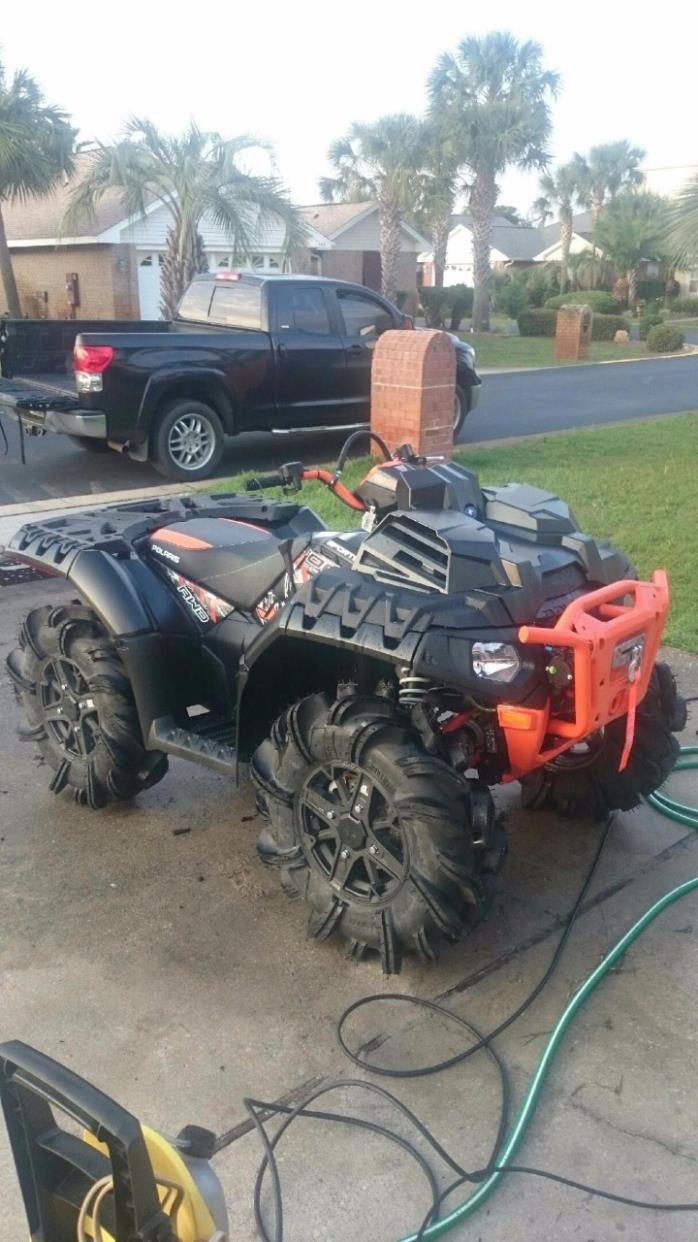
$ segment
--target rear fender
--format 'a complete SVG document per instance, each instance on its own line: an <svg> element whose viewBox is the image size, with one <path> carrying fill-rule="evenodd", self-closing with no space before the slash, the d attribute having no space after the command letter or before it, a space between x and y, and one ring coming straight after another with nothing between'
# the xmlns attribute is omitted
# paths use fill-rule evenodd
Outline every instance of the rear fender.
<svg viewBox="0 0 698 1242"><path fill-rule="evenodd" d="M227 389L223 373L213 368L192 367L187 370L178 365L158 371L148 378L132 436L134 443L143 444L147 441L155 416L164 402L187 396L209 404L216 410L228 435L236 431L234 401Z"/></svg>

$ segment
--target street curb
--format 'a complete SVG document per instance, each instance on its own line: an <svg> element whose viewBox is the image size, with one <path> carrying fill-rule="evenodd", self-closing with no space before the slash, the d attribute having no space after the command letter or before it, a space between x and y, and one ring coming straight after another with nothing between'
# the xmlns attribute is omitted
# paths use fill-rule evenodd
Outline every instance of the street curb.
<svg viewBox="0 0 698 1242"><path fill-rule="evenodd" d="M109 504L176 495L191 494L197 491L208 491L213 480L209 480L201 484L174 484L155 487L108 492L91 493L75 496L16 502L10 505L0 506L0 518L18 517L27 513L56 513L76 509L83 510Z"/></svg>
<svg viewBox="0 0 698 1242"><path fill-rule="evenodd" d="M493 449L503 446L509 446L530 441L543 440L561 436L568 436L589 431L598 431L608 428L627 427L696 413L696 410L682 410L649 415L637 418L616 420L612 422L593 423L575 427L557 428L539 432L473 441L457 441L454 445L454 450L460 452L472 449Z"/></svg>

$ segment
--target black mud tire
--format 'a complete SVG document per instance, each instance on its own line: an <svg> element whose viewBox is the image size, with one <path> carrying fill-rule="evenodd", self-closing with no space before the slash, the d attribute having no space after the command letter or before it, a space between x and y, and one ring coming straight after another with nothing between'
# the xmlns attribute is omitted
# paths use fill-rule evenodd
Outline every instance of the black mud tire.
<svg viewBox="0 0 698 1242"><path fill-rule="evenodd" d="M225 447L225 433L219 414L207 403L191 398L178 398L164 404L158 412L150 437L150 452L152 463L157 471L170 479L189 481L195 481L210 477L219 463ZM206 440L206 453L211 453L200 464L184 465L181 453L179 461L175 453L172 436L175 429L193 423L198 423Z"/></svg>
<svg viewBox="0 0 698 1242"><path fill-rule="evenodd" d="M679 745L673 734L684 728L686 721L686 706L677 689L674 677L668 664L656 663L647 692L637 710L634 741L625 771L618 771L625 740L626 716L616 720L607 728L588 762L572 767L564 757L522 778L522 804L529 809L552 809L568 818L601 819L615 810L629 811L636 807L667 779L678 757Z"/></svg>
<svg viewBox="0 0 698 1242"><path fill-rule="evenodd" d="M66 605L44 606L32 611L21 626L20 645L8 657L8 667L27 721L19 729L24 740L35 742L44 761L54 771L49 788L54 792L71 791L77 803L98 810L110 802L129 799L158 782L167 772L167 756L144 748L133 695L120 656L93 612L79 602Z"/></svg>
<svg viewBox="0 0 698 1242"><path fill-rule="evenodd" d="M250 769L266 824L257 845L262 861L279 869L282 886L289 897L303 900L310 906L309 933L320 940L336 932L347 940L351 956L362 957L367 950L379 951L386 974L399 971L404 952L416 952L425 960L433 960L439 938L455 942L484 917L493 895L494 877L506 853L506 837L495 817L489 790L477 790L445 763L424 751L418 736L388 699L347 694L332 702L321 693L299 701L276 721L270 737L256 749ZM370 875L364 860L379 831L365 830L364 843L356 842L356 867L339 887L316 861L315 840L307 830L308 797L316 804L315 781L324 782L339 771L354 789L370 786L370 809L365 822L379 825L381 814L393 824L379 837L384 856L394 869L397 858L401 875L379 886L373 901L354 893L362 873Z"/></svg>

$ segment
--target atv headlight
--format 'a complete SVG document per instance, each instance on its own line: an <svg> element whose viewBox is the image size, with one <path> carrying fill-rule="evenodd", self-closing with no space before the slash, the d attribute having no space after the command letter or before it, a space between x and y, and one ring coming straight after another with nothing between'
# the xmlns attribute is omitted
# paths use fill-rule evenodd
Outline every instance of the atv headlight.
<svg viewBox="0 0 698 1242"><path fill-rule="evenodd" d="M473 643L472 652L472 667L476 676L493 680L499 682L509 683L514 679L520 667L520 659L516 648L511 644L492 642L478 642Z"/></svg>

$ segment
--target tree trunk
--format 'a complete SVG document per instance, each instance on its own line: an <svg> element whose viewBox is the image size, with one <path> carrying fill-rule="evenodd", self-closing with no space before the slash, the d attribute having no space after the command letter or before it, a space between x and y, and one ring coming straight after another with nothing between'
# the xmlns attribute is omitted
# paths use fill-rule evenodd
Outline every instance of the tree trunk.
<svg viewBox="0 0 698 1242"><path fill-rule="evenodd" d="M0 203L0 276L5 295L6 308L12 318L21 318L21 306L5 230L2 208Z"/></svg>
<svg viewBox="0 0 698 1242"><path fill-rule="evenodd" d="M569 276L569 258L573 233L573 220L571 210L566 209L560 214L561 230L561 264L559 282L560 280L560 293L566 293Z"/></svg>
<svg viewBox="0 0 698 1242"><path fill-rule="evenodd" d="M601 189L592 190L591 201L592 225L592 234L595 233L596 228L604 203L604 191Z"/></svg>
<svg viewBox="0 0 698 1242"><path fill-rule="evenodd" d="M451 211L435 220L432 229L433 260L434 268L434 286L441 288L444 283L444 275L447 259L448 240L451 228Z"/></svg>
<svg viewBox="0 0 698 1242"><path fill-rule="evenodd" d="M379 200L379 228L382 280L382 295L392 302L396 300L400 243L401 213L398 205L388 194Z"/></svg>
<svg viewBox="0 0 698 1242"><path fill-rule="evenodd" d="M173 225L167 232L167 246L161 270L161 296L160 309L165 319L174 319L181 298L196 274L208 271L208 262L200 235L197 230L191 239L182 239Z"/></svg>
<svg viewBox="0 0 698 1242"><path fill-rule="evenodd" d="M633 311L637 301L637 267L630 267L627 272L627 280L628 292L627 296L628 302L628 310Z"/></svg>
<svg viewBox="0 0 698 1242"><path fill-rule="evenodd" d="M490 322L491 274L490 260L492 219L497 197L497 188L494 176L488 173L477 172L470 193L470 211L472 226L474 289L472 328L474 332L489 331Z"/></svg>

